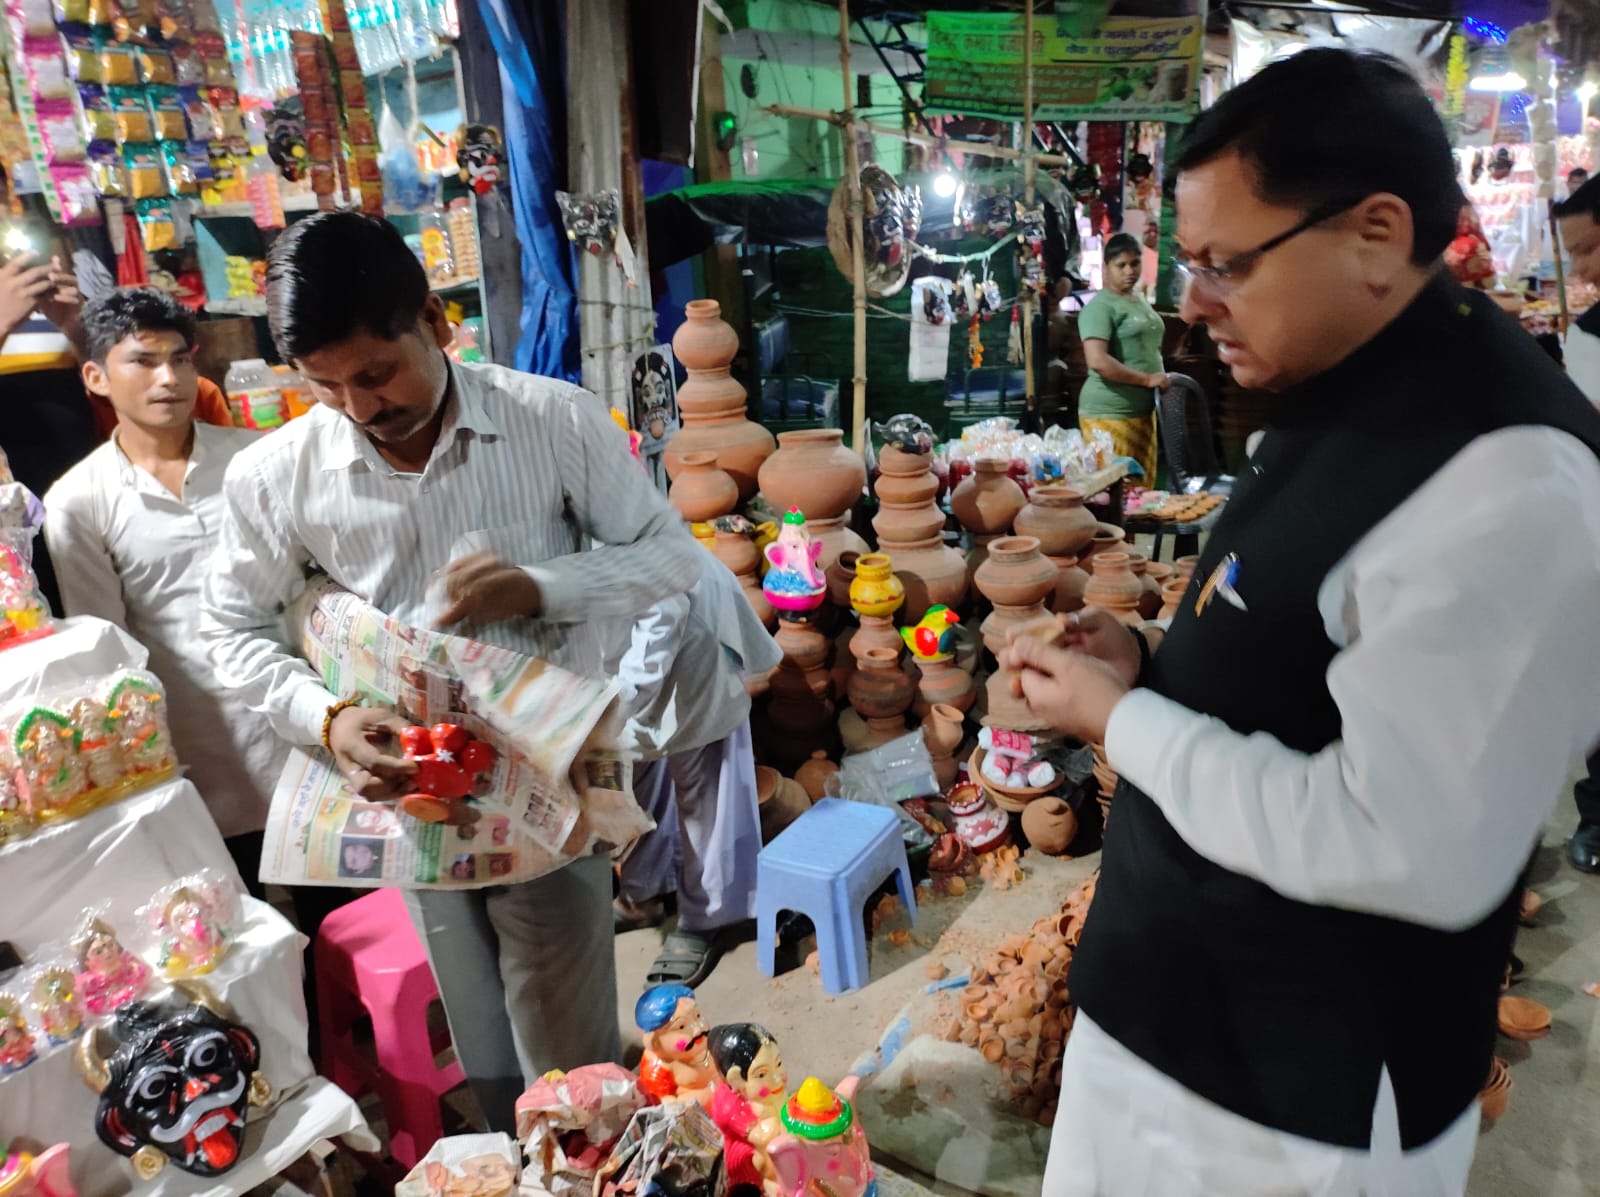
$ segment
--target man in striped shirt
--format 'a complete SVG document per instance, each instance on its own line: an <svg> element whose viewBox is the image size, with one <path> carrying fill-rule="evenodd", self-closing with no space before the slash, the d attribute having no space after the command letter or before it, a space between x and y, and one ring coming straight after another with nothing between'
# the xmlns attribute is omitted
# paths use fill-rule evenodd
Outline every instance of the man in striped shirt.
<svg viewBox="0 0 1600 1197"><path fill-rule="evenodd" d="M328 746L354 789L370 798L393 795L411 770L392 739L405 723L391 711L342 704L284 643L283 612L312 567L402 622L423 625L431 586L446 595L439 624L469 628L473 636L591 674L602 669L601 645L591 620L637 615L696 583L703 555L678 516L637 468L598 398L570 384L495 367L453 365L444 353L452 332L420 266L392 226L354 213L329 213L296 223L274 245L267 276L269 318L278 349L304 373L318 407L237 455L226 479L227 515L205 594L203 626L218 671L292 743ZM619 1058L609 861L593 856L531 883L471 891L427 891L408 894L437 976L459 1057L492 1128L513 1132L515 1098L545 1071Z"/></svg>

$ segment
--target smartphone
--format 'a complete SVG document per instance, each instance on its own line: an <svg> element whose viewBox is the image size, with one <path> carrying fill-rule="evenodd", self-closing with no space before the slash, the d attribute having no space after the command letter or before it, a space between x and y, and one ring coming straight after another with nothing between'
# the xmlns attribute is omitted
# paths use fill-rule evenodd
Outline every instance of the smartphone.
<svg viewBox="0 0 1600 1197"><path fill-rule="evenodd" d="M22 225L18 224L5 225L0 233L0 264L6 263L23 254L31 254L37 263L47 263L49 259Z"/></svg>

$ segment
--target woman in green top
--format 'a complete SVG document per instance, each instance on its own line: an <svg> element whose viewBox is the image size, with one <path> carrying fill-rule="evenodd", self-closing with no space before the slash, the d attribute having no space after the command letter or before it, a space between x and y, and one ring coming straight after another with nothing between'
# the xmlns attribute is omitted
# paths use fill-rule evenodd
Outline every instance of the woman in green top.
<svg viewBox="0 0 1600 1197"><path fill-rule="evenodd" d="M1080 313L1078 327L1090 373L1079 399L1080 429L1086 436L1099 429L1111 435L1116 455L1135 459L1144 471L1144 486L1155 485L1157 447L1154 393L1171 385L1160 354L1165 324L1148 302L1134 292L1142 270L1142 249L1137 239L1126 233L1113 235L1106 243L1103 272L1105 286Z"/></svg>

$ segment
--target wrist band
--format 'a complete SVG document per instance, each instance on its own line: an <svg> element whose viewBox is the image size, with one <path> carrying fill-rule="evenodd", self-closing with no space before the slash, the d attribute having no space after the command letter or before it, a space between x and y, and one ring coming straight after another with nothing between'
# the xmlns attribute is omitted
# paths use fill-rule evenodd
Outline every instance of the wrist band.
<svg viewBox="0 0 1600 1197"><path fill-rule="evenodd" d="M322 721L321 734L321 743L324 748L332 751L329 740L331 728L334 720L343 710L360 705L359 700L355 699L344 699L328 707Z"/></svg>
<svg viewBox="0 0 1600 1197"><path fill-rule="evenodd" d="M1148 641L1142 630L1137 628L1129 628L1136 640L1140 656L1139 668L1136 680L1143 678L1151 663L1151 652Z"/></svg>

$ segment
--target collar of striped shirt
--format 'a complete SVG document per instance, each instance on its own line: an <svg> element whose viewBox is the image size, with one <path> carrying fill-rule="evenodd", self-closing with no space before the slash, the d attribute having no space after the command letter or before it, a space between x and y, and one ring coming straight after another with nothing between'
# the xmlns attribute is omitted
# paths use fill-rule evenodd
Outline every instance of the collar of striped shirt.
<svg viewBox="0 0 1600 1197"><path fill-rule="evenodd" d="M460 371L452 361L449 368L450 385L445 401L447 412L434 453L464 431L481 438L490 438L500 435L501 430L489 411L477 379L469 372ZM327 471L346 470L359 463L381 466L381 460L355 422L340 415L334 423L334 431L322 462L322 468Z"/></svg>

